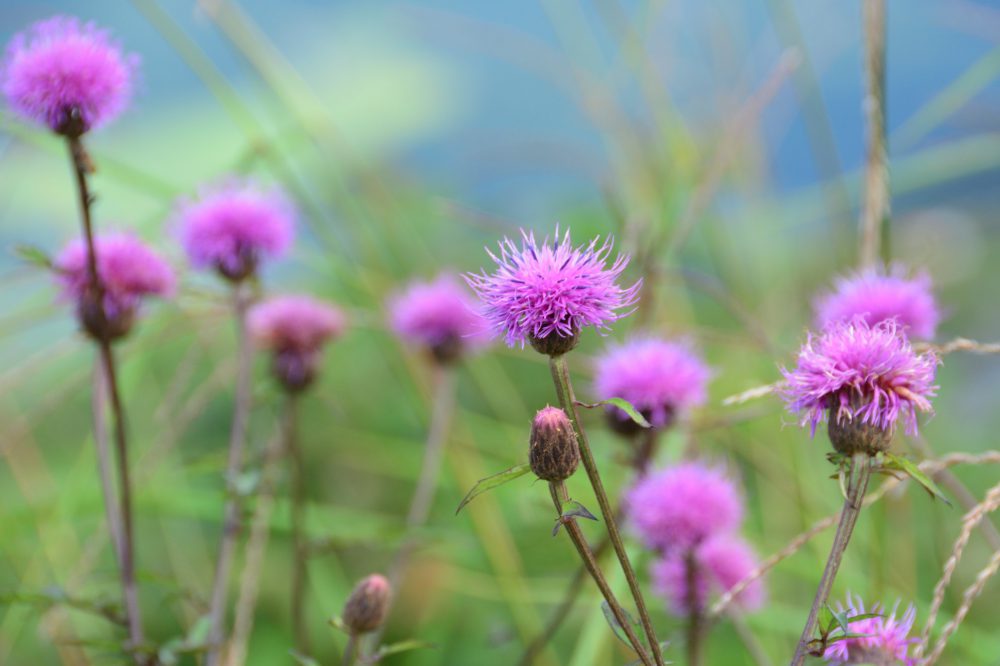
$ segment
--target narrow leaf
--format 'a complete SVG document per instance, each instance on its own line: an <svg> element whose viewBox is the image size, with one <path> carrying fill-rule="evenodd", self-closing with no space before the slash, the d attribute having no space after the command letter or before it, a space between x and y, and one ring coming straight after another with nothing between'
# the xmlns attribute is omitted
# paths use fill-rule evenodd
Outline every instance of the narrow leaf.
<svg viewBox="0 0 1000 666"><path fill-rule="evenodd" d="M616 407L624 412L636 423L643 428L651 428L652 426L639 410L634 407L629 401L615 397L595 403L585 403L577 401L576 405L589 409L610 405Z"/></svg>
<svg viewBox="0 0 1000 666"><path fill-rule="evenodd" d="M380 646L376 652L371 657L364 659L365 663L376 663L385 657L404 652L420 649L432 648L436 646L428 642L416 639L410 639L387 645Z"/></svg>
<svg viewBox="0 0 1000 666"><path fill-rule="evenodd" d="M563 518L577 517L597 521L599 519L591 513L586 507L579 502L574 500L570 500L564 504L564 509L562 515ZM571 506L567 511L565 506Z"/></svg>
<svg viewBox="0 0 1000 666"><path fill-rule="evenodd" d="M299 666L320 666L319 662L313 658L290 649L289 654Z"/></svg>
<svg viewBox="0 0 1000 666"><path fill-rule="evenodd" d="M909 459L891 454L886 454L886 458L890 469L897 469L905 473L922 486L932 498L938 498L951 507L951 503L932 479L925 474L922 470Z"/></svg>
<svg viewBox="0 0 1000 666"><path fill-rule="evenodd" d="M14 251L16 256L25 261L39 267L51 270L53 266L52 260L46 252L37 246L23 244L15 246Z"/></svg>
<svg viewBox="0 0 1000 666"><path fill-rule="evenodd" d="M530 465L526 463L508 469L494 475L485 478L478 481L461 502L456 510L456 515L470 502L476 497L481 494L515 479L527 474L530 470Z"/></svg>
<svg viewBox="0 0 1000 666"><path fill-rule="evenodd" d="M607 601L602 601L601 608L607 622L615 635L620 641L631 649L633 648L623 628L612 611Z"/></svg>

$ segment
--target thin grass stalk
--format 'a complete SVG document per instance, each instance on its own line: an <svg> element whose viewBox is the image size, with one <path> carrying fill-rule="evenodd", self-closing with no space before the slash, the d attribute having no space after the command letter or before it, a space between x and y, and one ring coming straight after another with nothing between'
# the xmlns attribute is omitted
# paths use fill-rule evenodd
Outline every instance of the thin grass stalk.
<svg viewBox="0 0 1000 666"><path fill-rule="evenodd" d="M849 478L846 496L832 547L806 623L790 666L801 666L809 653L809 646L816 628L820 611L827 603L837 573L862 507L864 497L870 479L872 460L867 454L862 453L853 455L850 463Z"/></svg>
<svg viewBox="0 0 1000 666"><path fill-rule="evenodd" d="M134 537L125 414L120 395L113 351L108 337L104 335L97 341L99 360L107 387L107 395L113 418L113 433L116 455L118 482L118 507L120 514L120 545L118 549L119 568L131 650L140 650L145 642L135 574ZM88 174L93 173L93 165L79 137L67 137L67 144L75 177L83 230L87 251L88 297L94 303L99 328L105 331L104 290L99 273L91 211L91 206L94 199L89 189ZM134 660L140 664L146 661L135 652Z"/></svg>
<svg viewBox="0 0 1000 666"><path fill-rule="evenodd" d="M298 442L296 425L298 402L295 393L287 396L284 424L284 449L289 462L291 498L291 533L293 545L293 570L290 603L294 642L297 651L303 654L309 654L310 648L308 625L305 616L306 589L308 581L308 568L310 555L306 521L305 460Z"/></svg>
<svg viewBox="0 0 1000 666"><path fill-rule="evenodd" d="M582 461L598 502L608 535L627 581L651 650L657 666L664 666L662 652L635 574L619 531L616 520L591 451L588 439L580 421L567 363L564 355L549 357L550 369L561 407L571 419L576 432Z"/></svg>
<svg viewBox="0 0 1000 666"><path fill-rule="evenodd" d="M579 555L585 567L599 589L615 618L625 634L640 660L646 666L652 666L652 662L650 657L642 643L636 635L626 614L614 594L604 575L579 526L574 518L562 519L563 505L569 498L565 483L561 482L550 482L550 492L557 514Z"/></svg>
<svg viewBox="0 0 1000 666"><path fill-rule="evenodd" d="M97 362L94 366L91 406L99 477L109 533L119 568L122 564L121 514L115 493L111 454L106 421L106 405L107 383L104 378L103 364Z"/></svg>
<svg viewBox="0 0 1000 666"><path fill-rule="evenodd" d="M226 602L230 575L241 521L242 502L234 485L242 469L246 442L247 426L251 405L250 367L252 360L252 353L247 330L247 312L250 300L244 293L242 285L235 285L232 290L233 308L237 339L237 373L235 391L235 401L229 446L229 453L225 478L226 494L222 536L217 560L209 610L209 642L206 657L206 666L217 666L222 651L225 633Z"/></svg>
<svg viewBox="0 0 1000 666"><path fill-rule="evenodd" d="M865 66L865 94L863 105L867 130L864 176L865 189L860 222L860 262L863 267L873 266L888 259L888 232L890 208L888 158L887 150L885 90L886 82L885 53L886 31L886 9L885 0L866 0L862 4L864 32Z"/></svg>
<svg viewBox="0 0 1000 666"><path fill-rule="evenodd" d="M963 594L963 600L961 605L950 622L945 626L932 652L924 662L922 666L933 666L940 657L950 638L964 620L976 598L980 595L986 584L1000 569L1000 551L994 553L986 567L979 572L974 583L967 588Z"/></svg>

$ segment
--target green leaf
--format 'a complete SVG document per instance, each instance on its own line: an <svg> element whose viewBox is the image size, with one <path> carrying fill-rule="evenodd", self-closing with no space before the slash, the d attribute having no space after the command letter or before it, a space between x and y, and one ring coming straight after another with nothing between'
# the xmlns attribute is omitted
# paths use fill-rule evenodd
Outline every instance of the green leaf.
<svg viewBox="0 0 1000 666"><path fill-rule="evenodd" d="M591 409L608 405L616 407L624 412L636 423L643 428L651 428L652 426L644 416L629 402L621 398L615 397L595 403L585 403L577 401L575 404L584 408Z"/></svg>
<svg viewBox="0 0 1000 666"><path fill-rule="evenodd" d="M883 466L891 470L897 470L906 474L922 486L932 498L938 498L951 507L951 503L934 481L921 470L913 462L906 458L888 453L886 452Z"/></svg>
<svg viewBox="0 0 1000 666"><path fill-rule="evenodd" d="M560 527L568 521L577 518L581 518L598 521L598 518L591 513L586 507L579 502L574 500L569 500L563 504L562 513L557 519L552 531L552 535L556 536Z"/></svg>
<svg viewBox="0 0 1000 666"><path fill-rule="evenodd" d="M410 639L387 645L380 646L374 655L365 659L365 663L375 663L387 656L418 649L424 649L436 647L431 643L416 639Z"/></svg>
<svg viewBox="0 0 1000 666"><path fill-rule="evenodd" d="M184 641L185 647L189 649L195 649L203 647L207 645L208 640L211 629L211 618L208 614L200 616L189 629Z"/></svg>
<svg viewBox="0 0 1000 666"><path fill-rule="evenodd" d="M328 621L329 625L348 635L352 633L351 629L347 627L340 616L332 616Z"/></svg>
<svg viewBox="0 0 1000 666"><path fill-rule="evenodd" d="M835 614L832 608L827 603L821 607L818 625L824 633L828 633L833 629L833 625L835 618Z"/></svg>
<svg viewBox="0 0 1000 666"><path fill-rule="evenodd" d="M520 477L530 472L530 464L524 463L478 481L475 485L463 499L456 510L456 515L470 502L476 497L483 493Z"/></svg>
<svg viewBox="0 0 1000 666"><path fill-rule="evenodd" d="M607 601L602 601L601 607L605 618L615 635L620 641L631 649L634 649L625 632L624 629L618 621L611 609ZM623 609L627 621L636 629L640 628L638 623L627 611Z"/></svg>
<svg viewBox="0 0 1000 666"><path fill-rule="evenodd" d="M53 269L53 262L49 255L43 250L37 246L22 244L14 247L14 252L16 256L25 261L39 267L50 270Z"/></svg>

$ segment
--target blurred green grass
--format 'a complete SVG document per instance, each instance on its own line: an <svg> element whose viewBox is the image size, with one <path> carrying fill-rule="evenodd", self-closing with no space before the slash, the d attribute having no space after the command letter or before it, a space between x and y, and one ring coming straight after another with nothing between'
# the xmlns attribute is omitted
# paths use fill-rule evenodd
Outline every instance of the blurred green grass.
<svg viewBox="0 0 1000 666"><path fill-rule="evenodd" d="M425 360L386 331L383 300L406 280L448 267L467 272L487 263L483 248L522 223L494 218L383 159L415 133L446 130L459 98L445 71L409 52L392 53L358 40L356 80L322 79L323 50L306 86L277 91L258 78L195 104L136 110L128 125L94 137L99 224L134 227L184 264L163 223L175 198L209 177L235 169L259 172L293 188L306 219L294 255L266 275L267 290L305 289L343 304L352 312L352 331L326 354L321 382L303 402L302 444L309 461L310 533L330 545L312 564L308 614L319 660L335 664L340 638L327 624L358 577L386 566L400 537L427 427L430 380ZM659 266L665 249L648 238L668 238L710 166L722 128L694 130L669 105L656 108L652 127L599 125L610 154L604 206L565 201L554 207L578 240L613 231L636 260L631 277L649 268L645 328L695 339L716 371L708 406L664 448L663 461L676 457L688 437L706 457L728 461L744 483L750 508L746 534L763 557L840 505L820 437L812 443L770 397L744 407L722 407L721 398L777 378L776 363L788 363L810 320L809 298L854 257L854 218L830 216L821 184L790 193L769 182L756 147L764 140L755 124L742 137L714 202L701 212L687 244ZM386 637L428 639L437 647L392 658L398 664L514 663L523 642L559 599L575 562L568 543L550 537L552 518L545 491L525 478L482 497L456 518L454 508L474 480L524 460L530 415L554 398L544 363L532 352L496 347L467 363L459 372L458 407L445 471L420 553L412 565ZM187 272L177 302L153 306L135 336L122 347L122 378L136 455L139 559L150 634L161 640L184 633L203 611L220 527L224 449L232 406L233 348L221 286ZM85 598L117 599L114 562L106 541L89 426L90 351L55 298L48 276L6 260L0 293L0 418L4 419L0 498L6 508L0 591L26 595L57 586ZM901 260L931 265L949 314L941 336L1000 337L990 286L1000 283L993 205L969 194L996 185L1000 135L996 131L940 143L924 143L893 164L892 185L900 211L892 225L894 252ZM933 503L918 489L909 488L863 514L836 587L891 604L897 598L917 603L919 626L958 527L961 510ZM68 169L60 144L4 117L5 142L0 167L4 240L57 248L76 228ZM109 662L108 625L79 611L12 604L0 608L0 664ZM923 430L936 453L996 449L995 360L955 354L941 367L937 414ZM832 536L826 533L767 577L770 603L746 620L775 664L787 658L805 615ZM288 663L290 554L287 504L278 502L248 663ZM605 626L595 594L588 593L552 644L552 663L605 664L628 660ZM996 664L1000 640L992 630L1000 592L991 584L953 640L944 664ZM251 445L258 456L274 431L279 401L260 359ZM614 493L628 481L616 459L620 444L590 415L594 446ZM753 664L728 622L712 631L709 664ZM975 535L945 604L945 620L989 553ZM572 361L582 398L589 397L589 361L608 341L588 332ZM956 469L978 497L996 481L997 469ZM679 646L682 627L657 604L656 623ZM267 115L254 123L233 124L233 104ZM582 477L569 482L574 498L595 505ZM364 81L366 93L342 105L340 91ZM587 91L580 103L614 103L601 88ZM265 48L250 61L286 67ZM636 316L615 328L619 340L639 326ZM855 203L858 177L848 172L842 180ZM568 45L563 66L581 68ZM553 221L524 221L545 234ZM580 25L561 25L569 42ZM711 427L712 420L735 416L734 423Z"/></svg>

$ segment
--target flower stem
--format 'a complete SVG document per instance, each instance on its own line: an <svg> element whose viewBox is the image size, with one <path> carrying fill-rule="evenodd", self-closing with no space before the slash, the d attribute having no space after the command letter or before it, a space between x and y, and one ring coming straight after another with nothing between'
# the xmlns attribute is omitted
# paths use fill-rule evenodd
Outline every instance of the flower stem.
<svg viewBox="0 0 1000 666"><path fill-rule="evenodd" d="M109 521L109 530L114 538L115 530L120 533L117 549L124 604L128 625L130 649L139 650L145 642L135 576L134 540L127 440L124 409L121 401L113 352L110 339L104 335L98 342L99 361L107 388L107 396L111 407L117 463L120 521L120 529ZM92 195L89 190L88 176L93 170L93 166L81 141L77 136L66 139L75 176L87 253L88 290L95 304L101 330L105 330L104 289L99 274L91 213ZM144 663L144 659L135 653L134 658L137 663ZM104 430L95 423L95 434Z"/></svg>
<svg viewBox="0 0 1000 666"><path fill-rule="evenodd" d="M809 653L809 645L816 627L820 610L826 605L837 573L862 507L864 496L867 490L871 472L872 459L866 454L858 453L853 456L850 463L848 486L845 500L831 550L806 623L790 666L801 666Z"/></svg>
<svg viewBox="0 0 1000 666"><path fill-rule="evenodd" d="M574 607L587 576L587 568L581 564L573 575L562 600L553 612L544 628L527 647L518 662L519 666L530 666L542 648L553 637ZM653 428L644 432L641 441L636 444L635 454L632 459L632 467L637 477L644 474L656 451L661 430ZM611 543L606 534L592 550L595 558L599 561ZM622 521L622 512L620 508L615 521Z"/></svg>
<svg viewBox="0 0 1000 666"><path fill-rule="evenodd" d="M389 565L387 577L392 590L397 594L410 558L418 543L417 532L427 522L437 486L455 402L454 373L450 367L435 362L433 367L432 412L425 444L421 471L407 512L405 537ZM376 649L385 627L385 622L366 641L372 649Z"/></svg>
<svg viewBox="0 0 1000 666"><path fill-rule="evenodd" d="M235 402L229 445L229 453L225 480L227 497L224 511L223 532L217 561L209 611L209 623L210 629L206 665L215 666L219 661L224 636L225 610L229 579L240 525L241 501L234 485L242 469L251 401L250 370L252 356L247 331L246 316L250 299L244 295L242 285L238 284L232 290L238 350Z"/></svg>
<svg viewBox="0 0 1000 666"><path fill-rule="evenodd" d="M578 552L584 565L597 585L612 612L642 663L648 666L652 666L650 658L641 642L636 635L624 610L619 603L604 576L579 526L573 517L562 519L563 505L569 499L565 483L561 482L550 482L550 493L558 515Z"/></svg>
<svg viewBox="0 0 1000 666"><path fill-rule="evenodd" d="M561 406L570 418L576 430L582 461L595 494L613 547L629 585L648 642L657 666L664 666L663 656L644 600L633 568L630 562L617 526L616 520L594 460L586 434L580 422L565 356L561 355L549 358L550 369Z"/></svg>
<svg viewBox="0 0 1000 666"><path fill-rule="evenodd" d="M703 614L699 604L697 589L698 577L697 563L694 548L685 554L685 572L688 595L687 603L688 607L688 615L686 643L687 659L687 666L701 666L702 660L702 641L704 634Z"/></svg>
<svg viewBox="0 0 1000 666"><path fill-rule="evenodd" d="M359 637L355 634L350 634L345 647L342 658L342 666L351 666L355 663L357 650L359 643Z"/></svg>
<svg viewBox="0 0 1000 666"><path fill-rule="evenodd" d="M309 654L309 642L308 627L304 616L306 588L308 577L309 549L305 525L306 513L305 472L305 462L297 438L296 424L297 412L297 399L294 393L287 396L284 434L285 438L285 449L290 465L291 505L291 527L294 555L291 595L290 601L293 631L296 650L302 654Z"/></svg>

